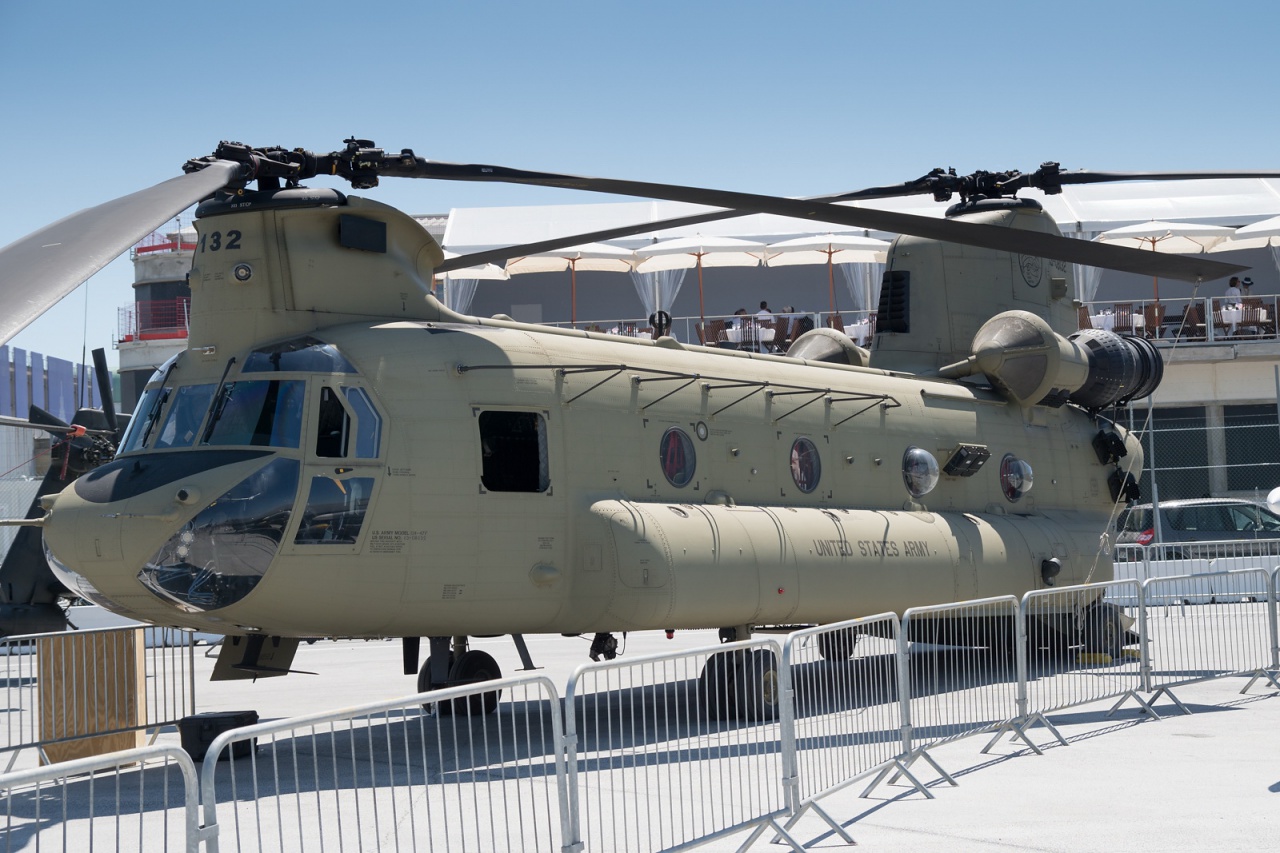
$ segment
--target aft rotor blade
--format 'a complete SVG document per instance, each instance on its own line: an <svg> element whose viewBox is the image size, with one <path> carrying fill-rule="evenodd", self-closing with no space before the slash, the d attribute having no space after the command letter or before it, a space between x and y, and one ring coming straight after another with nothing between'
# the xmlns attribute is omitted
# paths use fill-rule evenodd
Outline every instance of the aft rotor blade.
<svg viewBox="0 0 1280 853"><path fill-rule="evenodd" d="M383 174L446 180L518 183L692 203L750 212L765 213L902 234L1157 277L1189 281L1217 279L1248 268L1197 256L1166 254L1068 238L1040 232L864 208L846 207L824 202L666 184L527 171L489 165L445 163L418 159L412 168L386 170ZM474 256L467 256L468 266L477 263ZM575 245L569 241L559 246Z"/></svg>
<svg viewBox="0 0 1280 853"><path fill-rule="evenodd" d="M118 199L74 213L0 249L0 344L4 343L146 235L188 207L226 185L241 169L237 163L217 161L196 172L188 173Z"/></svg>

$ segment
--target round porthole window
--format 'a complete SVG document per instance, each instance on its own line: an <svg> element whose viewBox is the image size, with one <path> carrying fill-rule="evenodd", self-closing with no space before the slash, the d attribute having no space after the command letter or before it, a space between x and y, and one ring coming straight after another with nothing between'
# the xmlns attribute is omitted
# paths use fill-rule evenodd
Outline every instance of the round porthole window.
<svg viewBox="0 0 1280 853"><path fill-rule="evenodd" d="M672 427L663 434L660 446L660 463L665 477L672 486L684 487L692 480L696 466L696 457L693 442L689 435L680 428Z"/></svg>
<svg viewBox="0 0 1280 853"><path fill-rule="evenodd" d="M790 453L790 468L794 483L800 491L807 494L813 492L817 487L821 473L821 463L817 447L810 439L802 437L794 440Z"/></svg>
<svg viewBox="0 0 1280 853"><path fill-rule="evenodd" d="M1000 470L1001 487L1005 497L1011 502L1015 502L1032 489L1034 479L1031 465L1012 454L1006 454L1002 460Z"/></svg>
<svg viewBox="0 0 1280 853"><path fill-rule="evenodd" d="M920 498L932 491L939 481L939 467L936 459L929 451L911 445L904 454L902 468L904 483L912 498Z"/></svg>

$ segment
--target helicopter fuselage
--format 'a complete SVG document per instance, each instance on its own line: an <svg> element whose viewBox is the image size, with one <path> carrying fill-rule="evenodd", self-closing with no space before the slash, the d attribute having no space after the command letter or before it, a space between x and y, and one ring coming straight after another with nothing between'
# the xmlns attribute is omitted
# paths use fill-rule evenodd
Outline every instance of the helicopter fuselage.
<svg viewBox="0 0 1280 853"><path fill-rule="evenodd" d="M827 622L910 607L1111 578L1110 558L1098 547L1116 503L1094 441L1100 431L1119 437L1129 467L1140 471L1141 448L1125 431L1073 405L1018 405L986 383L751 352L717 349L455 315L426 294L439 247L412 220L381 204L310 197L295 204L225 205L204 215L192 277L192 345L152 378L116 460L80 479L53 502L43 532L64 583L112 609L147 621L231 634L372 637L599 631ZM354 218L382 224L372 235Z"/></svg>

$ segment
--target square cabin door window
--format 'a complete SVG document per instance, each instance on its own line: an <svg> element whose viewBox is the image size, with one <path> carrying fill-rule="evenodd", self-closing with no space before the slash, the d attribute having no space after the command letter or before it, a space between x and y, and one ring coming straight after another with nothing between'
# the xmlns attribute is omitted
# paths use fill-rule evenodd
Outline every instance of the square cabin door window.
<svg viewBox="0 0 1280 853"><path fill-rule="evenodd" d="M547 455L546 421L539 413L518 411L484 411L478 417L481 442L482 464L482 486L489 491L514 492L545 492L549 486L549 471Z"/></svg>

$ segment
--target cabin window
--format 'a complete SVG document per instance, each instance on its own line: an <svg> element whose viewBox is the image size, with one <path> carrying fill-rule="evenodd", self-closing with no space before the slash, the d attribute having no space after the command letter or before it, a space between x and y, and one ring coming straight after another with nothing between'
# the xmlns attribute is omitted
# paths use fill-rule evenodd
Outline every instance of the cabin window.
<svg viewBox="0 0 1280 853"><path fill-rule="evenodd" d="M684 430L673 426L663 434L660 445L660 462L664 475L670 484L676 487L684 487L692 480L696 467L696 454L692 440Z"/></svg>
<svg viewBox="0 0 1280 853"><path fill-rule="evenodd" d="M205 445L238 445L298 448L300 443L305 382L301 380L253 380L226 383L217 395L201 443Z"/></svg>
<svg viewBox="0 0 1280 853"><path fill-rule="evenodd" d="M323 385L320 390L315 451L317 456L327 458L340 458L353 456L357 458L376 458L379 452L381 425L381 418L364 389L345 386L341 388L346 404L334 389Z"/></svg>
<svg viewBox="0 0 1280 853"><path fill-rule="evenodd" d="M546 421L540 414L533 412L503 411L486 411L480 413L478 420L480 432L482 457L482 484L487 491L544 492L549 488L549 470L547 454Z"/></svg>
<svg viewBox="0 0 1280 853"><path fill-rule="evenodd" d="M821 473L821 464L818 449L810 439L802 437L796 439L792 445L790 455L790 468L794 483L800 491L807 494L813 492L817 487Z"/></svg>
<svg viewBox="0 0 1280 853"><path fill-rule="evenodd" d="M325 476L312 477L308 499L294 543L327 545L334 544L354 545L358 540L370 499L374 482L373 477L356 477L341 479Z"/></svg>
<svg viewBox="0 0 1280 853"><path fill-rule="evenodd" d="M174 401L165 418L154 444L154 448L190 447L195 443L200 425L204 418L216 388L215 384L203 384L178 387L174 395Z"/></svg>

